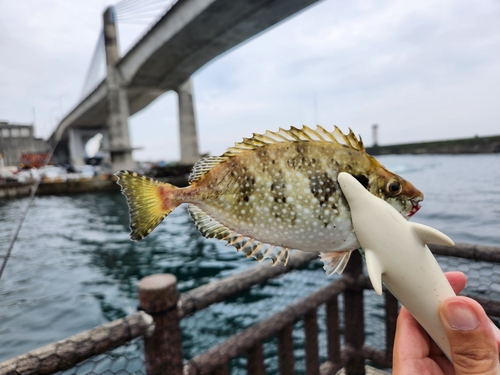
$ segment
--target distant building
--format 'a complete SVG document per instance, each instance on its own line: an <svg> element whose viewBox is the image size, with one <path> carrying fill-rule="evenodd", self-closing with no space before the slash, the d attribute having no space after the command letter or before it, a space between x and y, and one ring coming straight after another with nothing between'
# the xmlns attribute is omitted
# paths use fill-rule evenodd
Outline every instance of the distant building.
<svg viewBox="0 0 500 375"><path fill-rule="evenodd" d="M0 152L3 156L5 166L19 166L21 154L46 152L50 149L48 144L44 139L34 137L34 125L29 125L11 124L4 121L0 121Z"/></svg>

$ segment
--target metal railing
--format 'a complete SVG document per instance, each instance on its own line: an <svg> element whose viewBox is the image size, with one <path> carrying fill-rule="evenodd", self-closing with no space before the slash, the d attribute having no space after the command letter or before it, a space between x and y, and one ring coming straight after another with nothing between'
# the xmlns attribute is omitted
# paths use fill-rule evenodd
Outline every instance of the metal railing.
<svg viewBox="0 0 500 375"><path fill-rule="evenodd" d="M286 267L263 264L246 271L194 289L179 296L175 276L166 274L149 276L139 281L139 312L0 363L0 374L50 374L69 369L87 359L118 347L138 337L143 337L146 374L193 375L222 375L230 373L229 361L244 354L247 360L247 373L253 375L265 374L263 342L271 337L276 337L279 374L295 374L294 342L292 335L294 324L301 320L304 331L305 371L307 375L336 374L339 369L345 368L346 374L364 374L367 359L384 368L391 368L396 322L399 308L397 300L385 290L385 351L365 345L364 303L364 291L372 288L368 278L364 273L360 252L354 252L348 265L341 278L271 316L230 337L225 341L184 362L180 323L182 319L270 279L304 266L316 258L316 254L302 253L294 254ZM500 264L500 248L462 244L451 247L431 245L431 249L435 254ZM320 363L318 340L318 307L325 305L326 311L325 319L327 348L327 360ZM485 298L473 296L491 317L500 317L500 302ZM339 308L339 295L343 296L343 309Z"/></svg>

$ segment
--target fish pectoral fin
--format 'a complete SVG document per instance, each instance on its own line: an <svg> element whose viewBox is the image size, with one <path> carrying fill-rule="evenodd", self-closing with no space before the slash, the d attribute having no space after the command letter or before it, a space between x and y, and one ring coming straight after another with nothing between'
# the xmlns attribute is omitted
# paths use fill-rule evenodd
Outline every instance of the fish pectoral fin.
<svg viewBox="0 0 500 375"><path fill-rule="evenodd" d="M324 267L323 267L329 277L335 273L341 274L345 268L351 255L351 251L345 251L343 252L338 252L320 253L320 259L324 262Z"/></svg>
<svg viewBox="0 0 500 375"><path fill-rule="evenodd" d="M433 228L419 223L409 222L412 229L425 244L430 243L448 246L453 246L454 242L447 236L441 232Z"/></svg>
<svg viewBox="0 0 500 375"><path fill-rule="evenodd" d="M382 274L384 270L378 259L373 251L368 249L364 249L367 268L370 280L374 289L378 295L382 295Z"/></svg>

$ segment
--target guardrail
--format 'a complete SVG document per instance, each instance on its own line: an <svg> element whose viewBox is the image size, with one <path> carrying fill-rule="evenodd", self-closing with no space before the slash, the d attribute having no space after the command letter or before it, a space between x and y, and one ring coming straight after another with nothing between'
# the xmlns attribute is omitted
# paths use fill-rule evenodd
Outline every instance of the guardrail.
<svg viewBox="0 0 500 375"><path fill-rule="evenodd" d="M383 351L365 345L364 302L363 291L372 288L368 278L363 272L360 252L354 252L342 277L290 306L236 334L225 341L194 357L187 361L183 360L181 331L179 323L184 318L270 279L304 266L316 258L316 254L304 253L294 254L286 267L265 264L178 295L175 276L166 274L149 276L139 281L139 312L0 363L0 374L51 374L71 368L84 360L118 347L138 337L144 338L145 366L147 374L192 375L224 375L230 373L228 362L242 354L246 354L248 375L265 375L263 342L270 337L277 337L277 354L280 374L292 375L296 372L292 334L294 323L304 321L306 375L319 375L336 374L339 369L344 368L347 375L365 373L365 361L369 360L385 368L391 367L396 321L399 307L397 300L384 289L386 343ZM434 254L495 263L500 263L500 248L465 244L458 244L453 247L430 245ZM318 319L317 308L326 305L327 361L320 363L318 343ZM485 298L473 297L482 305L490 316L500 317L500 302ZM339 295L343 295L343 327L340 324ZM343 328L343 345L341 345L341 332Z"/></svg>

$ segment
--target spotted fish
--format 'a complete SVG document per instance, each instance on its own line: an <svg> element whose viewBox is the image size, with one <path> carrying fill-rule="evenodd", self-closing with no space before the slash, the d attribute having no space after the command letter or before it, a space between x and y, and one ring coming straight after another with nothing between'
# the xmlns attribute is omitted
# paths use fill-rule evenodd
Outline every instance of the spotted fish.
<svg viewBox="0 0 500 375"><path fill-rule="evenodd" d="M357 138L351 130L345 135L336 126L332 133L319 126L314 130L306 126L300 129L293 127L288 130L268 131L264 134L255 134L230 148L221 156L203 158L196 163L189 178L190 187L180 188L128 171L117 172L118 181L130 207L131 239L137 241L142 240L172 211L182 203L189 203L188 210L197 228L205 237L223 240L240 250L248 257L253 256L259 261L269 257L275 265L279 261L286 264L291 249L320 253L327 274L341 273L347 263L351 252L359 247L352 225L349 207L337 181L339 172L349 172L371 193L385 200L399 211L407 219L419 209L423 194L407 181L384 168L377 160L366 153L361 138Z"/></svg>

